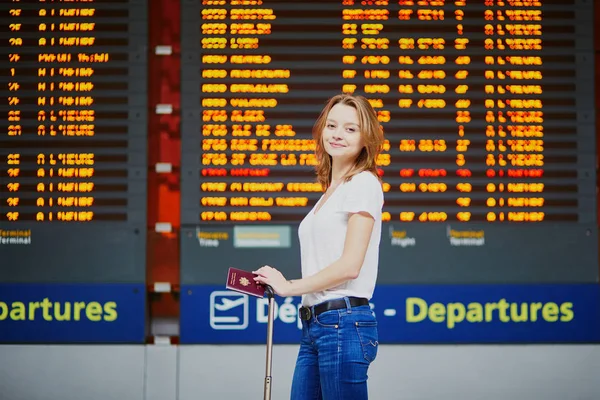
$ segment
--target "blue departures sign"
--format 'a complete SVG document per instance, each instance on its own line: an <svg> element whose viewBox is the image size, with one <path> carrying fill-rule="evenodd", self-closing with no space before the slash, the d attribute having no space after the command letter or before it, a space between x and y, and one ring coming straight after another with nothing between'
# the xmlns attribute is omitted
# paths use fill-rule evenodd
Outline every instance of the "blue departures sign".
<svg viewBox="0 0 600 400"><path fill-rule="evenodd" d="M573 285L534 285L384 285L377 288L370 304L378 317L380 343L600 343L600 285L591 284ZM266 343L268 301L225 290L219 286L191 285L182 287L181 310L181 343L218 343L223 344ZM300 303L300 297L276 298L274 343L298 343L301 332L298 310Z"/></svg>
<svg viewBox="0 0 600 400"><path fill-rule="evenodd" d="M145 343L145 285L139 284L0 284L0 343Z"/></svg>

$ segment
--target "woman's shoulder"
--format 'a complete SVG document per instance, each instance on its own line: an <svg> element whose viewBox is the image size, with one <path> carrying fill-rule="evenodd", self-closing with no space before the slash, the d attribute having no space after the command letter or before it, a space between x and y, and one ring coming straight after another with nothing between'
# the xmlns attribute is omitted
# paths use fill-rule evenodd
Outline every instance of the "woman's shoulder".
<svg viewBox="0 0 600 400"><path fill-rule="evenodd" d="M381 209L384 202L384 197L383 188L380 179L376 175L369 171L363 171L354 175L350 181L346 183L345 195L339 199L343 204L343 210L349 212L354 212L365 211L376 217L381 214Z"/></svg>
<svg viewBox="0 0 600 400"><path fill-rule="evenodd" d="M346 184L348 193L354 193L361 196L368 196L372 194L382 198L383 194L383 189L382 184L378 176L373 173L369 171L361 171L353 176L351 180Z"/></svg>
<svg viewBox="0 0 600 400"><path fill-rule="evenodd" d="M373 188L377 187L381 188L381 183L379 179L375 174L370 171L365 170L358 173L353 176L352 177L349 183L353 183L353 186L356 185L371 187Z"/></svg>

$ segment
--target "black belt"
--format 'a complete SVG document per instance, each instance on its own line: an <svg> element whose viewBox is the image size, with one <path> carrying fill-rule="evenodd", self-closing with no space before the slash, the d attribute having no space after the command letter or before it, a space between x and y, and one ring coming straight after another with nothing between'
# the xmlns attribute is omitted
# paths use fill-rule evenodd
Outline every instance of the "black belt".
<svg viewBox="0 0 600 400"><path fill-rule="evenodd" d="M313 315L317 316L322 313L327 311L341 309L346 308L346 301L343 299L334 299L336 300L331 300L318 304L313 307L308 307L302 306L300 309L300 318L304 320L310 320ZM364 298L353 297L349 297L349 302L351 307L354 307L368 305L369 303L368 299Z"/></svg>

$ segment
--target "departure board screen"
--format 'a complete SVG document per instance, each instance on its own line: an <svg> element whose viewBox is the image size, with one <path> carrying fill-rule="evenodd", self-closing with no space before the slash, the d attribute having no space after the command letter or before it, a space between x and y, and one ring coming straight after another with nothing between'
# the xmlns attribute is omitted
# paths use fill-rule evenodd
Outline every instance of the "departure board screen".
<svg viewBox="0 0 600 400"><path fill-rule="evenodd" d="M6 274L6 280L80 279L95 270L122 269L118 277L130 276L136 262L143 268L146 197L146 33L147 27L146 4L142 1L13 1L0 4L2 93L2 127L0 139L0 206L0 258L14 267L7 271L0 267L0 277ZM89 279L103 279L100 273Z"/></svg>
<svg viewBox="0 0 600 400"><path fill-rule="evenodd" d="M384 128L386 143L377 161L385 194L380 274L385 282L414 281L583 280L597 277L594 111L593 87L592 2L569 0L546 1L488 0L477 1L357 0L282 2L263 0L187 1L183 14L182 151L182 223L191 230L182 240L193 267L200 255L216 258L214 265L225 266L248 249L259 249L258 265L271 256L274 263L298 265L297 226L323 193L314 176L315 157L311 129L327 98L342 92L367 96Z"/></svg>

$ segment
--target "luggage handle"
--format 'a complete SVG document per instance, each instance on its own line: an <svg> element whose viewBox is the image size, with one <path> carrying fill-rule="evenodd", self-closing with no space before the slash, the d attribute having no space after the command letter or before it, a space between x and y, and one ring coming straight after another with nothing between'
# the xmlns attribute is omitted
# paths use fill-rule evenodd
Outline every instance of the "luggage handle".
<svg viewBox="0 0 600 400"><path fill-rule="evenodd" d="M270 285L265 285L265 291L267 295L269 303L268 310L267 336L266 359L266 369L264 385L264 400L271 400L272 368L272 357L273 335L274 307L274 291Z"/></svg>

